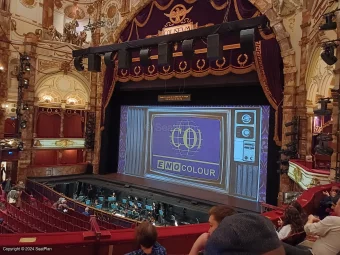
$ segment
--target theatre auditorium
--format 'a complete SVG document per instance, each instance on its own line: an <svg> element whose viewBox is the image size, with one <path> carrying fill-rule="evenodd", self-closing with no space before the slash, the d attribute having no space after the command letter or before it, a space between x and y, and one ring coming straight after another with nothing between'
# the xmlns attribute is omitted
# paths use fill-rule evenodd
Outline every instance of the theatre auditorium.
<svg viewBox="0 0 340 255"><path fill-rule="evenodd" d="M335 255L340 253L340 103L340 51L340 2L320 0L0 0L0 254L99 255L154 255L283 254Z"/></svg>

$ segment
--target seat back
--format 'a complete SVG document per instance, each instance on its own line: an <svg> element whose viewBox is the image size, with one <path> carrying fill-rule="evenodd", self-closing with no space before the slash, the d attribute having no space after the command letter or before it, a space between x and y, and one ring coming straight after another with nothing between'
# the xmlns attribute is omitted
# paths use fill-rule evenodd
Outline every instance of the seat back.
<svg viewBox="0 0 340 255"><path fill-rule="evenodd" d="M287 237L283 239L282 238L282 242L286 243L290 245L295 246L299 244L304 241L306 237L306 233L304 232L305 231L301 232L290 235Z"/></svg>

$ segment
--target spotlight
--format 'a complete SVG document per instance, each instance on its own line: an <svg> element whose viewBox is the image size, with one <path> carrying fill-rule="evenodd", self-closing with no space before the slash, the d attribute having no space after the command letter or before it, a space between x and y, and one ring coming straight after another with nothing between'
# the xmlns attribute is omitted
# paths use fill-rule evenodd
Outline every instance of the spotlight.
<svg viewBox="0 0 340 255"><path fill-rule="evenodd" d="M290 122L285 123L285 127L289 127L297 124L297 119L296 118L294 119Z"/></svg>
<svg viewBox="0 0 340 255"><path fill-rule="evenodd" d="M338 60L336 56L335 55L335 48L338 46L334 43L329 43L331 44L326 44L322 47L324 47L324 51L321 53L321 57L326 64L329 65L334 65L337 61Z"/></svg>
<svg viewBox="0 0 340 255"><path fill-rule="evenodd" d="M26 61L24 60L29 61L30 59L30 58L25 52L24 54L20 54L20 57L21 61Z"/></svg>
<svg viewBox="0 0 340 255"><path fill-rule="evenodd" d="M26 102L23 106L23 110L29 110L29 107L27 103Z"/></svg>
<svg viewBox="0 0 340 255"><path fill-rule="evenodd" d="M78 56L80 57L76 57L74 60L74 65L77 71L84 71L83 58L82 56Z"/></svg>
<svg viewBox="0 0 340 255"><path fill-rule="evenodd" d="M149 66L151 64L150 53L151 53L150 49L146 48L148 49L141 49L140 52L140 62L141 66Z"/></svg>
<svg viewBox="0 0 340 255"><path fill-rule="evenodd" d="M112 67L114 66L114 62L113 57L114 53L112 52L107 52L106 54L105 52L104 61L105 65L108 67Z"/></svg>
<svg viewBox="0 0 340 255"><path fill-rule="evenodd" d="M132 59L131 58L131 52L125 49L121 49L123 50L119 50L118 55L118 68L121 69L128 69L130 68Z"/></svg>
<svg viewBox="0 0 340 255"><path fill-rule="evenodd" d="M210 61L214 61L219 60L223 58L223 43L219 34L212 34L207 37L207 57Z"/></svg>
<svg viewBox="0 0 340 255"><path fill-rule="evenodd" d="M321 30L335 30L337 27L337 23L333 21L333 19L335 16L334 12L330 13L324 15L325 19L325 24L323 24L318 28Z"/></svg>
<svg viewBox="0 0 340 255"><path fill-rule="evenodd" d="M328 109L327 108L327 104L331 102L330 99L331 98L321 98L318 103L320 104L320 109L314 110L314 114L316 115L323 116L331 115L332 113L332 111Z"/></svg>
<svg viewBox="0 0 340 255"><path fill-rule="evenodd" d="M26 71L30 71L31 70L30 65L30 63L25 63L25 67L24 70Z"/></svg>
<svg viewBox="0 0 340 255"><path fill-rule="evenodd" d="M171 65L173 57L173 49L172 44L164 43L162 43L158 45L158 65L161 66Z"/></svg>
<svg viewBox="0 0 340 255"><path fill-rule="evenodd" d="M27 126L27 122L28 121L25 120L21 121L20 125L21 129L25 129Z"/></svg>
<svg viewBox="0 0 340 255"><path fill-rule="evenodd" d="M184 40L182 44L182 51L184 59L189 60L191 60L193 58L194 54L194 40L192 39L188 39L190 40Z"/></svg>
<svg viewBox="0 0 340 255"><path fill-rule="evenodd" d="M21 85L26 89L28 89L29 85L29 80L25 78L23 79L22 80L22 84Z"/></svg>
<svg viewBox="0 0 340 255"><path fill-rule="evenodd" d="M23 142L20 142L18 145L18 149L21 151L25 150L24 149L24 145Z"/></svg>
<svg viewBox="0 0 340 255"><path fill-rule="evenodd" d="M332 134L322 134L318 135L317 139L319 142L319 144L314 147L316 154L330 156L333 154L334 150L330 147L328 146L328 142L333 141Z"/></svg>
<svg viewBox="0 0 340 255"><path fill-rule="evenodd" d="M88 57L88 71L93 72L100 72L101 70L101 59L100 55L94 54L89 54Z"/></svg>
<svg viewBox="0 0 340 255"><path fill-rule="evenodd" d="M253 28L249 29L243 30L240 31L240 43L241 49L243 52L247 52L250 53L254 51L255 47L255 29Z"/></svg>

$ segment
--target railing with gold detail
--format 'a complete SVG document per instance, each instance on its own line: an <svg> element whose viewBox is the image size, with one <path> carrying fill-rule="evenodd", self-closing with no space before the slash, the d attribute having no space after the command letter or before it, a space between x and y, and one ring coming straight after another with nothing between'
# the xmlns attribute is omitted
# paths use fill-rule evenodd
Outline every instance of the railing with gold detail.
<svg viewBox="0 0 340 255"><path fill-rule="evenodd" d="M330 183L329 175L329 171L325 170L319 170L310 168L306 166L305 166L303 161L295 160L290 160L289 165L288 176L295 182L304 190L306 190L312 187L328 184Z"/></svg>

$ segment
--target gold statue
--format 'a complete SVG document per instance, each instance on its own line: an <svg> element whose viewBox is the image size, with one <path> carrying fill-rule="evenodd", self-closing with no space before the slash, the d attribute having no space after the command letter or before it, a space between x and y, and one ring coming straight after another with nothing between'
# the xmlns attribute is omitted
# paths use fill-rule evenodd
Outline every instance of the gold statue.
<svg viewBox="0 0 340 255"><path fill-rule="evenodd" d="M47 34L51 36L51 40L54 41L61 41L63 36L62 35L61 33L57 31L55 27L52 24L48 29Z"/></svg>

